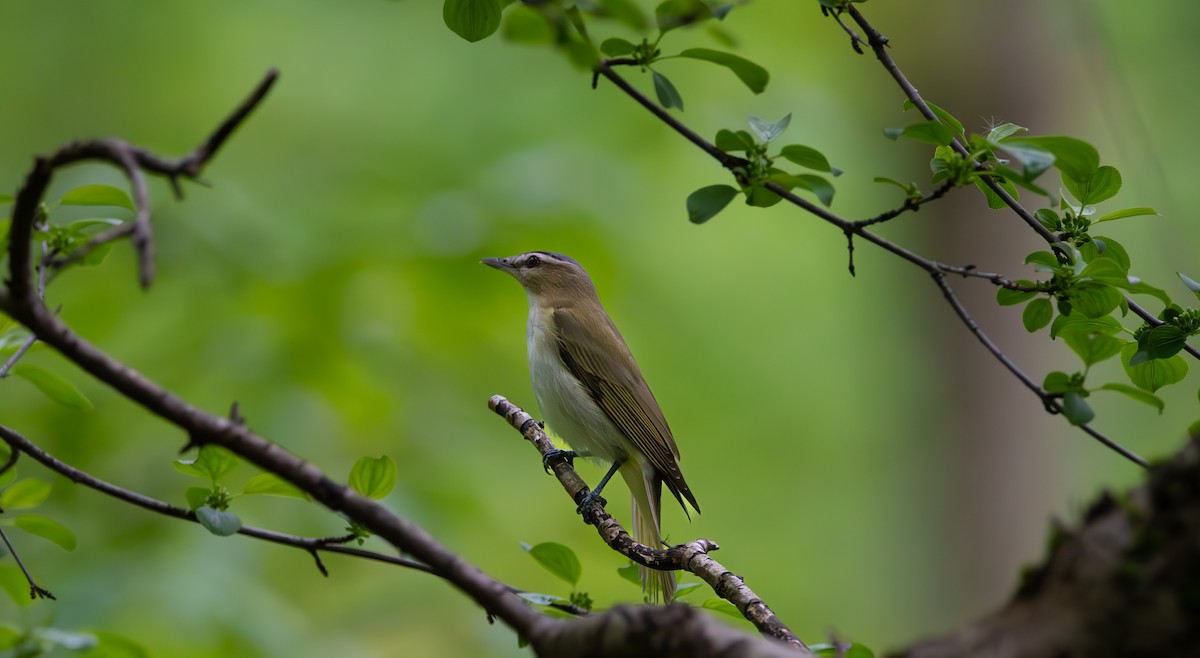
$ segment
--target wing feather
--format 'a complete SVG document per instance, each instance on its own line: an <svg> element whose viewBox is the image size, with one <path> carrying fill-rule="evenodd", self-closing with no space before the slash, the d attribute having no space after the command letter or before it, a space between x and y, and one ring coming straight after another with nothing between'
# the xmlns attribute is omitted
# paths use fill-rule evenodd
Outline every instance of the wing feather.
<svg viewBox="0 0 1200 658"><path fill-rule="evenodd" d="M571 308L557 308L553 315L560 356L566 366L585 386L593 399L606 415L655 468L685 511L684 498L699 512L699 507L678 466L679 452L664 416L617 329L603 312L604 323L584 322ZM611 345L615 342L619 350L601 349L601 345Z"/></svg>

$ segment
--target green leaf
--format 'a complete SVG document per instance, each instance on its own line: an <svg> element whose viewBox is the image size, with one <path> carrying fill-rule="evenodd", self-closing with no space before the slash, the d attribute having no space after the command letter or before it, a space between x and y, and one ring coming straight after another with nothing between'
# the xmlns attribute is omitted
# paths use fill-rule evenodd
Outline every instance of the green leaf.
<svg viewBox="0 0 1200 658"><path fill-rule="evenodd" d="M16 478L18 469L15 465L9 468L0 475L0 487L6 487L12 483ZM5 452L2 458L6 460L10 452L6 451ZM0 510L4 509L1 505Z"/></svg>
<svg viewBox="0 0 1200 658"><path fill-rule="evenodd" d="M1058 231L1061 227L1061 220L1059 216L1054 210L1047 208L1043 208L1036 211L1034 214L1035 219L1048 230L1053 231Z"/></svg>
<svg viewBox="0 0 1200 658"><path fill-rule="evenodd" d="M841 175L842 171L831 167L825 156L820 152L810 147L799 145L789 145L782 148L779 155L792 162L803 167L819 171L828 172L835 176ZM904 188L906 187L894 181L889 181ZM878 178L875 182L880 182ZM888 178L883 180L887 182Z"/></svg>
<svg viewBox="0 0 1200 658"><path fill-rule="evenodd" d="M109 185L93 184L75 188L66 193L59 201L59 205L80 206L112 206L135 210L133 203L126 192L118 188Z"/></svg>
<svg viewBox="0 0 1200 658"><path fill-rule="evenodd" d="M1046 251L1037 251L1028 255L1025 259L1026 264L1034 264L1036 270L1051 272L1059 269L1060 264L1057 258L1053 253Z"/></svg>
<svg viewBox="0 0 1200 658"><path fill-rule="evenodd" d="M1187 335L1177 326L1169 324L1162 324L1150 330L1146 335L1143 343L1139 342L1140 347L1149 353L1149 358L1156 359L1168 358L1182 350L1186 344Z"/></svg>
<svg viewBox="0 0 1200 658"><path fill-rule="evenodd" d="M634 52L636 48L635 44L623 39L614 37L606 39L601 43L600 48L601 52L610 57L615 57L630 54Z"/></svg>
<svg viewBox="0 0 1200 658"><path fill-rule="evenodd" d="M544 542L528 548L527 551L531 557L550 573L572 585L578 584L582 569L581 563L573 550L564 545L553 542Z"/></svg>
<svg viewBox="0 0 1200 658"><path fill-rule="evenodd" d="M755 142L748 132L739 130L735 132L724 129L720 129L716 135L715 144L718 149L728 152L752 150L755 146Z"/></svg>
<svg viewBox="0 0 1200 658"><path fill-rule="evenodd" d="M1078 284L1072 289L1070 297L1072 307L1087 317L1092 318L1098 318L1109 314L1119 306L1122 300L1122 296L1117 289L1107 284L1094 281L1089 281Z"/></svg>
<svg viewBox="0 0 1200 658"><path fill-rule="evenodd" d="M783 199L778 194L761 186L755 186L750 188L746 191L747 199L746 203L751 206L767 208L779 203Z"/></svg>
<svg viewBox="0 0 1200 658"><path fill-rule="evenodd" d="M1108 383L1100 387L1099 389L1115 391L1123 394L1137 401L1157 408L1161 415L1165 407L1165 402L1159 397L1136 388L1117 383Z"/></svg>
<svg viewBox="0 0 1200 658"><path fill-rule="evenodd" d="M765 120L753 115L750 116L748 121L751 129L759 138L763 143L768 142L784 132L790 123L793 114L789 113L778 121L773 123Z"/></svg>
<svg viewBox="0 0 1200 658"><path fill-rule="evenodd" d="M664 76L656 71L651 71L655 90L660 104L666 109L677 108L682 111L683 109L683 101L674 85Z"/></svg>
<svg viewBox="0 0 1200 658"><path fill-rule="evenodd" d="M1054 164L1055 158L1052 153L1035 147L1021 145L1010 141L1006 141L998 145L1020 163L1023 167L1026 181L1035 179L1047 170Z"/></svg>
<svg viewBox="0 0 1200 658"><path fill-rule="evenodd" d="M10 372L30 382L46 396L52 400L70 408L82 411L89 411L93 409L92 403L72 384L58 375L41 367L32 365L18 365Z"/></svg>
<svg viewBox="0 0 1200 658"><path fill-rule="evenodd" d="M1070 377L1067 373L1059 371L1052 371L1046 375L1042 386L1045 391L1049 393L1063 393L1074 389Z"/></svg>
<svg viewBox="0 0 1200 658"><path fill-rule="evenodd" d="M272 473L261 473L247 480L242 492L243 495L268 495L297 498L305 500L311 499L307 494L292 484Z"/></svg>
<svg viewBox="0 0 1200 658"><path fill-rule="evenodd" d="M517 3L507 9L504 15L502 33L503 37L510 42L531 45L537 45L551 43L555 40L554 30L547 18L539 11L523 3Z"/></svg>
<svg viewBox="0 0 1200 658"><path fill-rule="evenodd" d="M1014 149L1030 149L1050 153L1053 157L1053 164L1065 175L1078 181L1086 181L1099 166L1099 154L1093 146L1081 140L1063 136L1032 137L1010 138L1002 143L1002 147L1028 167L1029 166Z"/></svg>
<svg viewBox="0 0 1200 658"><path fill-rule="evenodd" d="M219 510L206 506L202 506L193 511L199 523L213 534L219 536L229 536L235 534L241 527L241 520L233 513L223 510Z"/></svg>
<svg viewBox="0 0 1200 658"><path fill-rule="evenodd" d="M29 514L24 514L16 517L14 521L17 526L27 532L44 538L56 544L67 551L73 551L77 545L77 537L70 529L58 522L45 516Z"/></svg>
<svg viewBox="0 0 1200 658"><path fill-rule="evenodd" d="M1120 219L1129 217L1144 216L1162 216L1152 208L1146 207L1135 207L1112 212L1092 220L1092 224Z"/></svg>
<svg viewBox="0 0 1200 658"><path fill-rule="evenodd" d="M1112 317L1108 316L1097 318L1088 318L1080 314L1073 314L1067 315L1061 315L1053 322L1050 333L1052 338L1074 332L1088 333L1096 332L1112 336L1122 330L1120 323Z"/></svg>
<svg viewBox="0 0 1200 658"><path fill-rule="evenodd" d="M1091 421L1095 416L1094 412L1086 402L1082 393L1075 391L1068 391L1063 395L1062 412L1065 418L1073 425L1082 425Z"/></svg>
<svg viewBox="0 0 1200 658"><path fill-rule="evenodd" d="M959 135L965 134L963 124L955 117L940 107L926 100L926 104L938 119L952 129ZM905 100L901 107L904 112L917 106L910 100Z"/></svg>
<svg viewBox="0 0 1200 658"><path fill-rule="evenodd" d="M30 595L30 586L21 569L15 566L0 565L0 588L20 607L31 605L34 600Z"/></svg>
<svg viewBox="0 0 1200 658"><path fill-rule="evenodd" d="M638 32L644 31L647 26L647 19L641 8L631 0L600 0L600 4L610 17Z"/></svg>
<svg viewBox="0 0 1200 658"><path fill-rule="evenodd" d="M1128 283L1128 276L1119 263L1112 259L1100 258L1088 263L1086 267L1080 272L1080 277L1099 281L1113 285Z"/></svg>
<svg viewBox="0 0 1200 658"><path fill-rule="evenodd" d="M736 607L724 599L716 598L710 598L705 601L701 607L710 610L731 616L738 619L744 619L743 615L738 611Z"/></svg>
<svg viewBox="0 0 1200 658"><path fill-rule="evenodd" d="M623 579L640 587L641 583L638 565L632 563L616 568L616 570L618 575Z"/></svg>
<svg viewBox="0 0 1200 658"><path fill-rule="evenodd" d="M499 27L501 19L501 6L499 0L444 0L443 11L443 20L447 27L456 34L469 42L477 42L493 34Z"/></svg>
<svg viewBox="0 0 1200 658"><path fill-rule="evenodd" d="M235 469L239 462L238 458L232 453L223 447L213 444L206 444L200 448L197 457L191 460L175 460L176 469L188 474L208 478L215 484Z"/></svg>
<svg viewBox="0 0 1200 658"><path fill-rule="evenodd" d="M739 190L727 185L712 185L697 190L688 196L686 204L689 221L696 224L702 224L716 215L722 210L739 194Z"/></svg>
<svg viewBox="0 0 1200 658"><path fill-rule="evenodd" d="M974 175L973 178L974 183L984 194L987 200L989 208L994 210L999 209L1004 209L1008 207L1007 202L1000 197L986 182L983 175ZM1006 178L998 176L989 176L1014 199L1019 199L1019 193L1016 187L1011 181Z"/></svg>
<svg viewBox="0 0 1200 658"><path fill-rule="evenodd" d="M1004 123L992 128L988 133L985 139L995 144L1005 139L1018 132L1026 132L1027 129L1012 123Z"/></svg>
<svg viewBox="0 0 1200 658"><path fill-rule="evenodd" d="M1110 259L1116 262L1124 272L1128 272L1131 262L1128 253L1122 245L1109 237L1099 236L1093 236L1091 240L1083 244L1080 248L1080 252L1088 263L1103 258Z"/></svg>
<svg viewBox="0 0 1200 658"><path fill-rule="evenodd" d="M1016 290L1008 288L997 288L997 303L1002 306L1009 306L1019 304L1031 299L1040 293L1033 291ZM1013 283L1028 286L1034 285L1032 281L1019 280Z"/></svg>
<svg viewBox="0 0 1200 658"><path fill-rule="evenodd" d="M700 0L666 0L657 6L655 12L657 25L661 33L665 33L683 26L705 21L714 17L713 13L709 6Z"/></svg>
<svg viewBox="0 0 1200 658"><path fill-rule="evenodd" d="M1073 196L1079 201L1081 206L1094 205L1115 196L1119 191L1122 185L1122 180L1118 170L1110 166L1101 166L1094 170L1087 178L1079 180L1068 176L1064 173L1063 178L1064 185Z"/></svg>
<svg viewBox="0 0 1200 658"><path fill-rule="evenodd" d="M349 478L349 485L359 493L367 497L375 499L381 499L391 492L397 481L397 469L395 463L390 457L384 455L378 458L364 457L359 458L352 468Z"/></svg>
<svg viewBox="0 0 1200 658"><path fill-rule="evenodd" d="M1106 334L1098 332L1069 331L1063 335L1063 340L1083 361L1085 365L1090 366L1117 355L1128 342Z"/></svg>
<svg viewBox="0 0 1200 658"><path fill-rule="evenodd" d="M814 655L824 658L875 658L874 654L869 648L857 643L852 644L843 652L842 648L834 644L822 643L809 646Z"/></svg>
<svg viewBox="0 0 1200 658"><path fill-rule="evenodd" d="M680 57L702 60L711 62L729 69L750 89L757 94L762 93L769 82L769 74L766 69L748 60L732 54L703 48L691 48L678 53Z"/></svg>
<svg viewBox="0 0 1200 658"><path fill-rule="evenodd" d="M813 192L825 206L830 206L836 190L828 181L821 177L813 174L774 174L768 179L790 190L797 187Z"/></svg>
<svg viewBox="0 0 1200 658"><path fill-rule="evenodd" d="M1131 365L1129 361L1138 350L1138 344L1130 343L1121 350L1121 357L1124 368L1132 383L1139 388L1150 392L1154 392L1166 385L1177 383L1186 377L1188 370L1188 365L1181 355L1177 354L1165 359L1154 359Z"/></svg>
<svg viewBox="0 0 1200 658"><path fill-rule="evenodd" d="M209 498L213 493L211 489L200 487L189 487L185 492L185 499L187 500L189 510L194 511L207 503Z"/></svg>
<svg viewBox="0 0 1200 658"><path fill-rule="evenodd" d="M39 505L49 496L53 487L51 483L33 478L25 478L14 483L0 494L0 509L5 511L34 508Z"/></svg>
<svg viewBox="0 0 1200 658"><path fill-rule="evenodd" d="M912 124L904 128L889 128L884 130L884 134L890 139L895 140L904 137L936 145L946 145L952 142L954 135L952 129L937 121L927 121Z"/></svg>
<svg viewBox="0 0 1200 658"><path fill-rule="evenodd" d="M113 248L114 244L110 242L98 245L85 255L79 262L81 266L96 266L102 264L111 252Z"/></svg>
<svg viewBox="0 0 1200 658"><path fill-rule="evenodd" d="M693 593L703 587L704 583L687 583L679 584L676 588L674 598L676 600ZM636 574L636 568L635 570L635 576Z"/></svg>
<svg viewBox="0 0 1200 658"><path fill-rule="evenodd" d="M1053 316L1053 308L1049 299L1045 298L1039 298L1031 301L1027 304L1022 314L1022 321L1027 331L1031 333L1036 331L1044 327L1049 324Z"/></svg>

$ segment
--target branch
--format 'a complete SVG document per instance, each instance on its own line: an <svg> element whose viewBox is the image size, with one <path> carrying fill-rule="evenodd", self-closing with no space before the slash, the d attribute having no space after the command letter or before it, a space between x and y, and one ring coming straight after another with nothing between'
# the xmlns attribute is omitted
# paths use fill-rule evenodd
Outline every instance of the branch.
<svg viewBox="0 0 1200 658"><path fill-rule="evenodd" d="M80 484L117 499L156 513L183 520L199 523L192 511L116 486L60 461L37 446L19 433L0 424L0 438L13 448L13 455L25 453L45 466L75 483ZM238 534L301 549L314 554L318 551L348 555L397 565L439 575L426 565L411 559L354 548L330 542L329 538L310 538L290 535L248 526L244 526L238 530Z"/></svg>
<svg viewBox="0 0 1200 658"><path fill-rule="evenodd" d="M970 268L955 268L933 261L866 230L867 224L850 221L799 196L778 184L768 181L763 186L785 200L842 230L848 236L858 236L894 254L933 275L944 295L966 327L977 336L996 358L1042 401L1047 411L1057 414L1059 407L1049 394L1027 376L990 341L940 276L945 272L964 273ZM744 162L725 153L680 122L632 86L611 68L609 60L602 60L595 69L596 75L604 77L670 127L731 170ZM1136 464L1145 467L1147 462L1089 426L1081 425L1083 431ZM872 44L878 44L878 55L887 41L875 31ZM1029 214L997 186L998 191L1023 213ZM883 52L881 58L886 57L886 64L895 69L895 62ZM896 74L906 87L912 87L896 68ZM927 105L921 99L919 106L932 115ZM1047 231L1029 215L1030 220L1042 231ZM1009 283L1003 287L1013 287L1018 284ZM1008 281L996 275L1000 281Z"/></svg>
<svg viewBox="0 0 1200 658"><path fill-rule="evenodd" d="M182 194L177 181L181 177L194 179L232 133L261 102L277 78L277 72L272 68L246 100L203 142L189 154L176 160L162 158L117 139L79 141L68 144L49 156L36 158L34 166L17 195L13 209L9 244L10 278L8 284L18 302L29 303L28 297L32 295L30 241L39 206L55 170L85 160L107 161L122 169L131 184L135 209L135 221L116 226L95 236L68 256L50 261L53 267L60 268L84 257L99 245L130 235L138 253L140 282L143 287L149 287L154 275L153 245L148 194L143 170L165 176L170 180L177 194Z"/></svg>
<svg viewBox="0 0 1200 658"><path fill-rule="evenodd" d="M598 501L581 510L585 522L596 527L602 539L612 548L641 565L660 570L684 570L696 575L712 587L716 594L729 601L765 636L774 638L806 653L808 648L743 581L712 558L708 553L720 547L708 539L699 539L663 550L652 548L634 541L626 531L610 516ZM500 395L489 398L488 406L519 432L545 457L556 449L538 422L527 413ZM572 500L578 503L590 491L568 460L556 460L553 466L554 473Z"/></svg>

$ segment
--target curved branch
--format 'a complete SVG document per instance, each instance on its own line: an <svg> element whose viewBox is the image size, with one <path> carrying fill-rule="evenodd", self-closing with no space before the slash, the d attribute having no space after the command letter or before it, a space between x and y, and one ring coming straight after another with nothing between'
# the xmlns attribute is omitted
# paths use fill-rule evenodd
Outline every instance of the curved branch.
<svg viewBox="0 0 1200 658"><path fill-rule="evenodd" d="M605 510L598 501L582 509L585 522L596 527L603 540L612 548L641 565L660 570L685 570L696 575L709 584L717 595L731 602L764 635L783 642L807 653L807 647L741 579L708 555L720 547L708 539L699 539L663 550L637 543ZM531 443L544 458L556 449L538 422L527 413L500 395L494 395L488 401L489 408L502 417ZM577 504L590 491L568 460L554 460L553 472L566 491Z"/></svg>

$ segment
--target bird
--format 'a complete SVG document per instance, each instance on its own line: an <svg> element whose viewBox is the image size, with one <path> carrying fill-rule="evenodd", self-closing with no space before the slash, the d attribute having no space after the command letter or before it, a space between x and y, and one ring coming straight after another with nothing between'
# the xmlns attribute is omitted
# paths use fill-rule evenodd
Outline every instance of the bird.
<svg viewBox="0 0 1200 658"><path fill-rule="evenodd" d="M556 252L533 251L506 258L484 258L481 263L511 275L523 286L528 298L527 348L532 387L542 416L549 429L583 454L612 465L607 473L580 505L580 509L594 501L610 478L618 471L632 493L633 538L638 542L655 548L661 544L660 500L663 483L690 517L685 499L697 513L701 510L680 469L680 453L666 419L621 334L601 304L595 286L582 266L576 260ZM675 594L675 573L638 566L644 592L648 601L670 603Z"/></svg>

